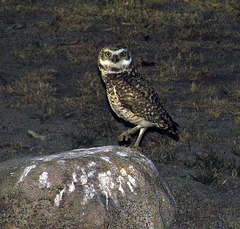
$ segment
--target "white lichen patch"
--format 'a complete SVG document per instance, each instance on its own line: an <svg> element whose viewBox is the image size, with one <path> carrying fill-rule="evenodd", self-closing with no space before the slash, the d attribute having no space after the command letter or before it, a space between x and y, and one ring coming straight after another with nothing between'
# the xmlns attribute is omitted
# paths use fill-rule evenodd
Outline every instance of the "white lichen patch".
<svg viewBox="0 0 240 229"><path fill-rule="evenodd" d="M75 189L75 185L73 181L69 186L68 184L68 192L70 192L70 193L74 191Z"/></svg>
<svg viewBox="0 0 240 229"><path fill-rule="evenodd" d="M88 148L89 151L93 151L95 153L108 152L113 150L113 146L103 146L101 147L96 147Z"/></svg>
<svg viewBox="0 0 240 229"><path fill-rule="evenodd" d="M93 171L89 171L87 174L88 177L90 178L94 176L96 172L95 170L91 170Z"/></svg>
<svg viewBox="0 0 240 229"><path fill-rule="evenodd" d="M45 188L45 187L49 188L51 185L49 181L48 183L48 172L43 172L39 177L39 188Z"/></svg>
<svg viewBox="0 0 240 229"><path fill-rule="evenodd" d="M74 165L76 169L80 169L80 166L78 165Z"/></svg>
<svg viewBox="0 0 240 229"><path fill-rule="evenodd" d="M108 193L108 196L112 197L113 196L112 193L113 188L114 190L115 184L115 183L112 176L111 177L111 173L112 172L108 171L105 173L99 173L98 176L99 183L100 189L101 189L103 193Z"/></svg>
<svg viewBox="0 0 240 229"><path fill-rule="evenodd" d="M38 157L33 160L46 162L48 161L51 161L55 159L61 158L62 156L62 154L59 154L55 155L51 155L42 157Z"/></svg>
<svg viewBox="0 0 240 229"><path fill-rule="evenodd" d="M104 196L105 194L106 200L106 208L108 211L108 204L109 200L107 199L109 199L108 194L108 192L104 190L103 191Z"/></svg>
<svg viewBox="0 0 240 229"><path fill-rule="evenodd" d="M118 204L117 194L115 189L117 188L117 183L114 179L113 175L112 175L111 171L107 171L106 173L99 173L98 175L99 185L100 189L105 196L106 198L106 207L108 210L108 205L109 201L108 199L110 198L115 202L113 203Z"/></svg>
<svg viewBox="0 0 240 229"><path fill-rule="evenodd" d="M68 192L70 192L70 193L74 191L75 190L75 186L74 182L75 184L78 180L77 179L77 175L74 171L72 175L73 180L71 184L68 185Z"/></svg>
<svg viewBox="0 0 240 229"><path fill-rule="evenodd" d="M77 179L77 175L74 171L72 175L73 179L73 182L77 182L78 180Z"/></svg>
<svg viewBox="0 0 240 229"><path fill-rule="evenodd" d="M120 174L122 175L118 176L118 177L116 181L119 183L119 191L121 191L124 196L125 192L123 188L123 184L127 184L130 190L130 191L135 193L134 188L137 187L137 179L133 177L133 175L128 174L127 170L129 171L129 169L131 173L135 172L135 171L132 165L130 165L126 171L125 167L120 169Z"/></svg>
<svg viewBox="0 0 240 229"><path fill-rule="evenodd" d="M164 195L162 197L162 202L166 202L166 199Z"/></svg>
<svg viewBox="0 0 240 229"><path fill-rule="evenodd" d="M65 187L61 190L60 190L59 194L57 194L54 200L54 205L58 207L60 204L61 199L62 201L63 193L65 192L66 188Z"/></svg>
<svg viewBox="0 0 240 229"><path fill-rule="evenodd" d="M64 160L61 160L61 159L56 162L59 164L63 164L67 161Z"/></svg>
<svg viewBox="0 0 240 229"><path fill-rule="evenodd" d="M105 173L99 173L98 175L98 179L100 183L102 190L106 190L109 191L114 188L114 182L112 176L111 178L111 173L112 172L108 171Z"/></svg>
<svg viewBox="0 0 240 229"><path fill-rule="evenodd" d="M136 194L134 191L134 189L131 183L132 182L127 181L127 184L131 192L132 192Z"/></svg>
<svg viewBox="0 0 240 229"><path fill-rule="evenodd" d="M89 149L75 149L69 152L70 154L71 152L71 155L81 156L84 157L92 155L98 152L94 151L92 151L91 148Z"/></svg>
<svg viewBox="0 0 240 229"><path fill-rule="evenodd" d="M83 185L87 184L88 180L88 177L86 172L84 168L81 168L82 174L80 177L80 181L82 185Z"/></svg>
<svg viewBox="0 0 240 229"><path fill-rule="evenodd" d="M125 177L126 175L127 177L127 173L125 169L123 167L120 171L121 175Z"/></svg>
<svg viewBox="0 0 240 229"><path fill-rule="evenodd" d="M32 169L36 167L36 165L30 165L32 166L27 166L24 170L19 180L16 185L16 186L25 179L28 174Z"/></svg>
<svg viewBox="0 0 240 229"><path fill-rule="evenodd" d="M88 184L84 186L84 196L82 202L83 206L84 205L95 196L96 192L96 191L93 184L89 184L88 186Z"/></svg>
<svg viewBox="0 0 240 229"><path fill-rule="evenodd" d="M125 157L129 156L129 154L125 152L123 152L119 151L115 153L119 156Z"/></svg>
<svg viewBox="0 0 240 229"><path fill-rule="evenodd" d="M111 159L107 156L101 156L100 158L105 161L109 163L113 163L109 160Z"/></svg>
<svg viewBox="0 0 240 229"><path fill-rule="evenodd" d="M93 161L92 161L88 163L87 167L91 168L89 167L93 167L97 164Z"/></svg>
<svg viewBox="0 0 240 229"><path fill-rule="evenodd" d="M118 182L116 183L120 183L119 184L118 190L124 195L125 195L125 192L122 186L122 185L124 182L124 178L122 176L118 176L116 180Z"/></svg>
<svg viewBox="0 0 240 229"><path fill-rule="evenodd" d="M135 187L137 186L137 183L135 178L134 178L130 175L127 176L130 183Z"/></svg>
<svg viewBox="0 0 240 229"><path fill-rule="evenodd" d="M132 173L136 172L135 171L135 170L133 166L134 165L130 165L129 167L128 165L128 170Z"/></svg>
<svg viewBox="0 0 240 229"><path fill-rule="evenodd" d="M98 153L103 151L103 148L101 147L95 147L97 148L83 149L76 149L66 152L58 154L41 157L37 157L32 160L35 161L44 161L42 162L52 161L61 160L70 159L82 157L86 157L91 156ZM109 151L111 151L111 149L106 150Z"/></svg>

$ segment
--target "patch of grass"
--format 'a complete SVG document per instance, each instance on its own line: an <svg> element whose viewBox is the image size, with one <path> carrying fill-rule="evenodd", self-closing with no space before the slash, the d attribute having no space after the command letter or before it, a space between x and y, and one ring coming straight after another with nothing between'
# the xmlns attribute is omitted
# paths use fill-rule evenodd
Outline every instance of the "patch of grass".
<svg viewBox="0 0 240 229"><path fill-rule="evenodd" d="M137 23L141 22L147 18L149 16L146 9L145 5L145 1L141 0L130 0L126 1L122 0L115 1L117 0L115 0L109 1L109 4L106 4L102 10L103 15L114 16L118 15L119 20L121 17L121 21L126 23Z"/></svg>
<svg viewBox="0 0 240 229"><path fill-rule="evenodd" d="M180 93L179 96L178 106L198 110L196 111L206 112L206 119L211 120L217 119L221 116L226 114L231 115L234 117L236 124L236 128L238 125L238 117L240 113L240 105L239 101L240 97L237 89L239 84L236 80L236 83L223 85L213 85L207 86L202 83L197 83L199 79L195 81L193 80L188 90L181 91L181 95Z"/></svg>
<svg viewBox="0 0 240 229"><path fill-rule="evenodd" d="M230 11L239 10L240 8L240 3L238 1L224 0L185 0L185 2L187 2L201 9L205 9L211 7L216 9L217 10L225 10Z"/></svg>
<svg viewBox="0 0 240 229"><path fill-rule="evenodd" d="M202 87L199 84L198 86L193 84L191 87L191 91L195 94L193 98L193 106L195 106L199 111L199 109L207 111L210 116L210 117L217 118L221 115L224 114L238 114L240 111L239 98L238 94L235 90L237 89L233 88L229 88L228 91L225 91L220 88L216 86Z"/></svg>
<svg viewBox="0 0 240 229"><path fill-rule="evenodd" d="M160 136L160 132L153 137L146 136L145 138L149 140L143 139L142 145L144 145L144 154L147 154L150 159L156 162L164 163L167 164L178 163L178 157L176 151L177 147L178 147L183 143L180 141L176 141L172 139L167 136L161 135ZM134 142L133 138L131 141ZM166 149L165 146L168 145ZM155 136L158 135L159 133L159 136Z"/></svg>
<svg viewBox="0 0 240 229"><path fill-rule="evenodd" d="M205 185L211 185L218 180L219 173L222 169L224 166L224 159L219 157L215 152L209 151L211 152L207 152L200 154L195 154L197 158L196 162L198 167L202 170L194 176L192 177L194 180L204 184Z"/></svg>
<svg viewBox="0 0 240 229"><path fill-rule="evenodd" d="M57 57L57 51L55 46L45 46L41 44L38 42L33 42L28 45L28 47L26 47L20 50L15 49L13 52L15 58L20 59L18 60L26 61L26 64L31 64L37 61L41 63L46 63L48 59L49 60L56 59Z"/></svg>
<svg viewBox="0 0 240 229"><path fill-rule="evenodd" d="M215 187L223 185L222 180L223 180L229 179L225 177L230 177L235 178L240 176L240 166L233 158L229 160L230 159L226 160L225 156L223 154L219 155L219 154L213 151L207 151L209 152L200 153L196 154L197 160L196 160L198 169L198 171L200 167L200 173L193 177L193 179L207 185L214 185Z"/></svg>
<svg viewBox="0 0 240 229"><path fill-rule="evenodd" d="M220 170L224 167L224 158L223 158L216 153L217 152L212 151L208 151L200 154L201 153L196 154L197 160L198 163L200 168L204 169L206 168L210 168L216 172Z"/></svg>
<svg viewBox="0 0 240 229"><path fill-rule="evenodd" d="M0 162L2 162L8 160L10 158L18 156L21 156L21 152L25 150L31 151L32 149L23 145L25 144L22 142L10 142L12 143L8 143L0 145Z"/></svg>
<svg viewBox="0 0 240 229"><path fill-rule="evenodd" d="M180 135L180 140L179 144L181 144L185 142L193 142L197 143L201 146L203 147L211 145L209 146L212 146L218 144L221 140L218 135L219 134L214 131L214 133L208 126L204 126L206 127L199 129L201 130L197 130L194 128L189 127L181 130ZM191 146L189 146L190 151L191 150ZM194 126L195 128L195 125Z"/></svg>
<svg viewBox="0 0 240 229"><path fill-rule="evenodd" d="M91 62L94 58L95 60L99 52L102 47L98 47L98 46L94 41L88 40L90 41L86 41L84 45L82 45L79 43L75 45L67 45L66 43L66 47L61 48L64 49L66 52L66 56L70 63L74 65L79 65L83 63L81 62ZM97 68L97 62L96 64L96 70Z"/></svg>
<svg viewBox="0 0 240 229"><path fill-rule="evenodd" d="M91 147L93 144L97 136L95 133L95 135L91 134L84 134L80 132L79 133L73 132L70 135L70 137L72 144L71 148L74 149L80 148L83 147Z"/></svg>
<svg viewBox="0 0 240 229"><path fill-rule="evenodd" d="M178 80L194 80L202 78L208 76L213 75L213 73L208 67L200 68L199 67L204 61L204 60L203 56L195 54L191 52L185 53L180 52L175 56L177 57L171 58L171 57L166 61L162 62L162 64L158 66L161 73L160 73L159 77L162 81L166 81L171 79Z"/></svg>
<svg viewBox="0 0 240 229"><path fill-rule="evenodd" d="M60 108L62 111L63 116L67 119L74 115L77 109L82 108L83 106L82 99L78 97L71 97L73 98L64 97L61 102L60 107Z"/></svg>
<svg viewBox="0 0 240 229"><path fill-rule="evenodd" d="M216 181L217 177L215 175L217 174L213 173L215 172L210 170L208 171L204 171L193 176L192 175L193 180L194 180L201 183L205 185L210 185L214 182Z"/></svg>
<svg viewBox="0 0 240 229"><path fill-rule="evenodd" d="M216 145L220 140L217 133L211 133L207 132L203 131L205 132L199 132L195 133L195 136L194 137L196 142L199 142L202 146L207 145L207 146L210 145Z"/></svg>
<svg viewBox="0 0 240 229"><path fill-rule="evenodd" d="M90 104L99 104L101 101L102 100L106 99L105 91L104 90L104 86L102 85L100 80L99 77L89 72L86 72L83 77L82 77L77 80L78 86L78 93L82 100L82 103L86 105L87 106Z"/></svg>
<svg viewBox="0 0 240 229"><path fill-rule="evenodd" d="M12 107L17 107L23 105L32 105L40 107L55 107L56 101L55 94L56 88L51 84L52 80L52 76L55 71L54 69L43 69L36 71L34 71L26 75L15 80L4 88L5 93L9 94L11 99Z"/></svg>

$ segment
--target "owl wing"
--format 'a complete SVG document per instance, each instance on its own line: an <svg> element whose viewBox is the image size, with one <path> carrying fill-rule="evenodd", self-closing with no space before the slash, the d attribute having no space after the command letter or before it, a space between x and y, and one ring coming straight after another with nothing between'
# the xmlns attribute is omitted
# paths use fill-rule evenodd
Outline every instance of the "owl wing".
<svg viewBox="0 0 240 229"><path fill-rule="evenodd" d="M158 95L139 74L138 74L133 77L124 77L124 80L119 82L116 86L117 95L120 102L122 106L129 110L136 115L141 117L159 127L164 129L168 129L173 133L177 132L178 124L173 121L171 117L161 103L160 99Z"/></svg>

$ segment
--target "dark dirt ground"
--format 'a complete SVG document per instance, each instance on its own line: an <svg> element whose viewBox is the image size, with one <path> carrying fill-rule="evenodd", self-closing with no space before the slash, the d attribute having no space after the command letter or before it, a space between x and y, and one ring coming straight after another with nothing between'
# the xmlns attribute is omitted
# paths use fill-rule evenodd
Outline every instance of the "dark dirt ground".
<svg viewBox="0 0 240 229"><path fill-rule="evenodd" d="M180 141L175 141L159 131L149 130L141 145L142 152L157 164L164 178L167 182L178 204L178 213L173 228L240 228L240 76L240 20L239 3L221 1L114 1L29 1L2 1L1 7L0 36L1 55L0 72L0 162L8 159L56 153L77 148L118 144L117 136L128 126L111 113L97 67L97 56L101 48L107 44L122 43L130 47L135 57L135 63L140 73L144 75L159 94L169 111L180 126ZM29 130L46 137L29 134ZM130 144L135 142L135 135Z"/></svg>

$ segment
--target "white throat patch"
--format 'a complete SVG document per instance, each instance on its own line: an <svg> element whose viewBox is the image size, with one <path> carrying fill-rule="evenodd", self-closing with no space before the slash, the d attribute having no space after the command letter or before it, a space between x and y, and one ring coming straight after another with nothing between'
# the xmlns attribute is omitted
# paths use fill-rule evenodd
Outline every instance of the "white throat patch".
<svg viewBox="0 0 240 229"><path fill-rule="evenodd" d="M128 68L132 61L132 58L128 59L130 60L122 60L116 63L112 62L108 60L101 60L100 58L99 63L103 66L104 66L105 69L108 69L106 70L100 70L105 73L119 73L127 71L129 71L129 70L125 68ZM114 68L114 70L111 70L111 68ZM120 52L120 51L121 50L117 51Z"/></svg>

